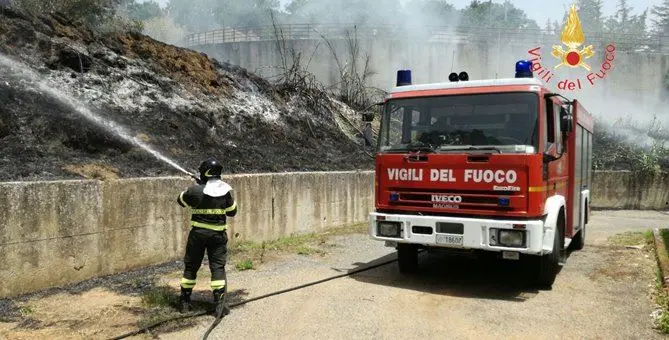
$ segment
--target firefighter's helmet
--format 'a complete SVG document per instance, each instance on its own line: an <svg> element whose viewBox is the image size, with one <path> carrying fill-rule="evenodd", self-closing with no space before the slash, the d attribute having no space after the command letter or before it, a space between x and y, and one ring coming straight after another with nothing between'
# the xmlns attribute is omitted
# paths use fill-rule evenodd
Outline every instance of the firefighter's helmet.
<svg viewBox="0 0 669 340"><path fill-rule="evenodd" d="M210 178L216 177L220 177L222 173L222 167L218 161L214 157L210 157L201 163L199 169L200 175L200 179L205 181Z"/></svg>

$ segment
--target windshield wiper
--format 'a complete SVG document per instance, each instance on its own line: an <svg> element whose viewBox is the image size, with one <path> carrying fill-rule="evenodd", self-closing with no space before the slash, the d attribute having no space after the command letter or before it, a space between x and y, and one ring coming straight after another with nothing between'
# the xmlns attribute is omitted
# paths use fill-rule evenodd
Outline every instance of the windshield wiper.
<svg viewBox="0 0 669 340"><path fill-rule="evenodd" d="M482 151L489 150L496 151L501 154L502 152L500 148L493 146L477 146L467 145L469 146L458 147L454 147L450 146L446 148L442 148L441 150L448 151L464 151L462 150L471 151Z"/></svg>
<svg viewBox="0 0 669 340"><path fill-rule="evenodd" d="M435 152L435 148L433 147L420 142L411 142L405 146L401 146L393 148L388 149L385 151L390 152L403 152L407 151L412 152L420 151L430 153Z"/></svg>

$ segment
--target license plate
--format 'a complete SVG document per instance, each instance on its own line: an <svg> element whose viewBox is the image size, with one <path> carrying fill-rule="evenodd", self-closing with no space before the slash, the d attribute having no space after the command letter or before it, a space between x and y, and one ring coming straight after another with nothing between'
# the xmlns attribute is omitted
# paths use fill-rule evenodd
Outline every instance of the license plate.
<svg viewBox="0 0 669 340"><path fill-rule="evenodd" d="M463 236L461 235L454 235L436 234L436 242L437 244L448 245L454 245L461 246L463 243Z"/></svg>
<svg viewBox="0 0 669 340"><path fill-rule="evenodd" d="M517 252L515 252L503 251L502 254L503 259L514 260L519 260L520 254Z"/></svg>

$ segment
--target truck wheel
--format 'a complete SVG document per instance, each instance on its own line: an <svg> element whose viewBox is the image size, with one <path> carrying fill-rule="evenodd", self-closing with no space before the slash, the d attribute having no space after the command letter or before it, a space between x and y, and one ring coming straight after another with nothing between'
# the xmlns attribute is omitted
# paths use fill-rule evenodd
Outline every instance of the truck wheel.
<svg viewBox="0 0 669 340"><path fill-rule="evenodd" d="M418 249L415 245L411 244L398 244L397 253L398 259L399 269L401 273L412 273L416 271L418 266Z"/></svg>
<svg viewBox="0 0 669 340"><path fill-rule="evenodd" d="M552 253L541 256L538 258L537 273L537 283L540 287L548 289L552 287L559 269L559 265L561 257L562 245L564 242L564 218L561 213L557 222L557 228L552 249Z"/></svg>
<svg viewBox="0 0 669 340"><path fill-rule="evenodd" d="M574 250L582 250L584 247L585 241L586 227L584 224L581 229L575 236L572 241L571 244Z"/></svg>

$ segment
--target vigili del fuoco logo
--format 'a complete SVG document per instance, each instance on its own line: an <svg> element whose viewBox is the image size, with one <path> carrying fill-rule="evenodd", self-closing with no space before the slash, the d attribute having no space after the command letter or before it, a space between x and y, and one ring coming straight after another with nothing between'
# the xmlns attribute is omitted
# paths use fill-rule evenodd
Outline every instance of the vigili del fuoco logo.
<svg viewBox="0 0 669 340"><path fill-rule="evenodd" d="M551 54L560 62L552 69L557 69L561 67L581 68L586 72L584 81L581 77L573 78L568 78L558 81L557 87L562 90L581 90L585 83L594 86L598 79L604 79L612 68L615 57L615 46L611 43L605 47L604 59L598 71L593 72L588 60L596 54L592 45L583 46L585 42L585 39L580 20L576 9L576 5L572 4L568 16L566 24L561 33L561 39L562 45L554 45ZM542 57L540 53L540 46L528 51L532 57L532 70L539 78L544 80L548 84L553 80L554 74L551 69L542 65Z"/></svg>

